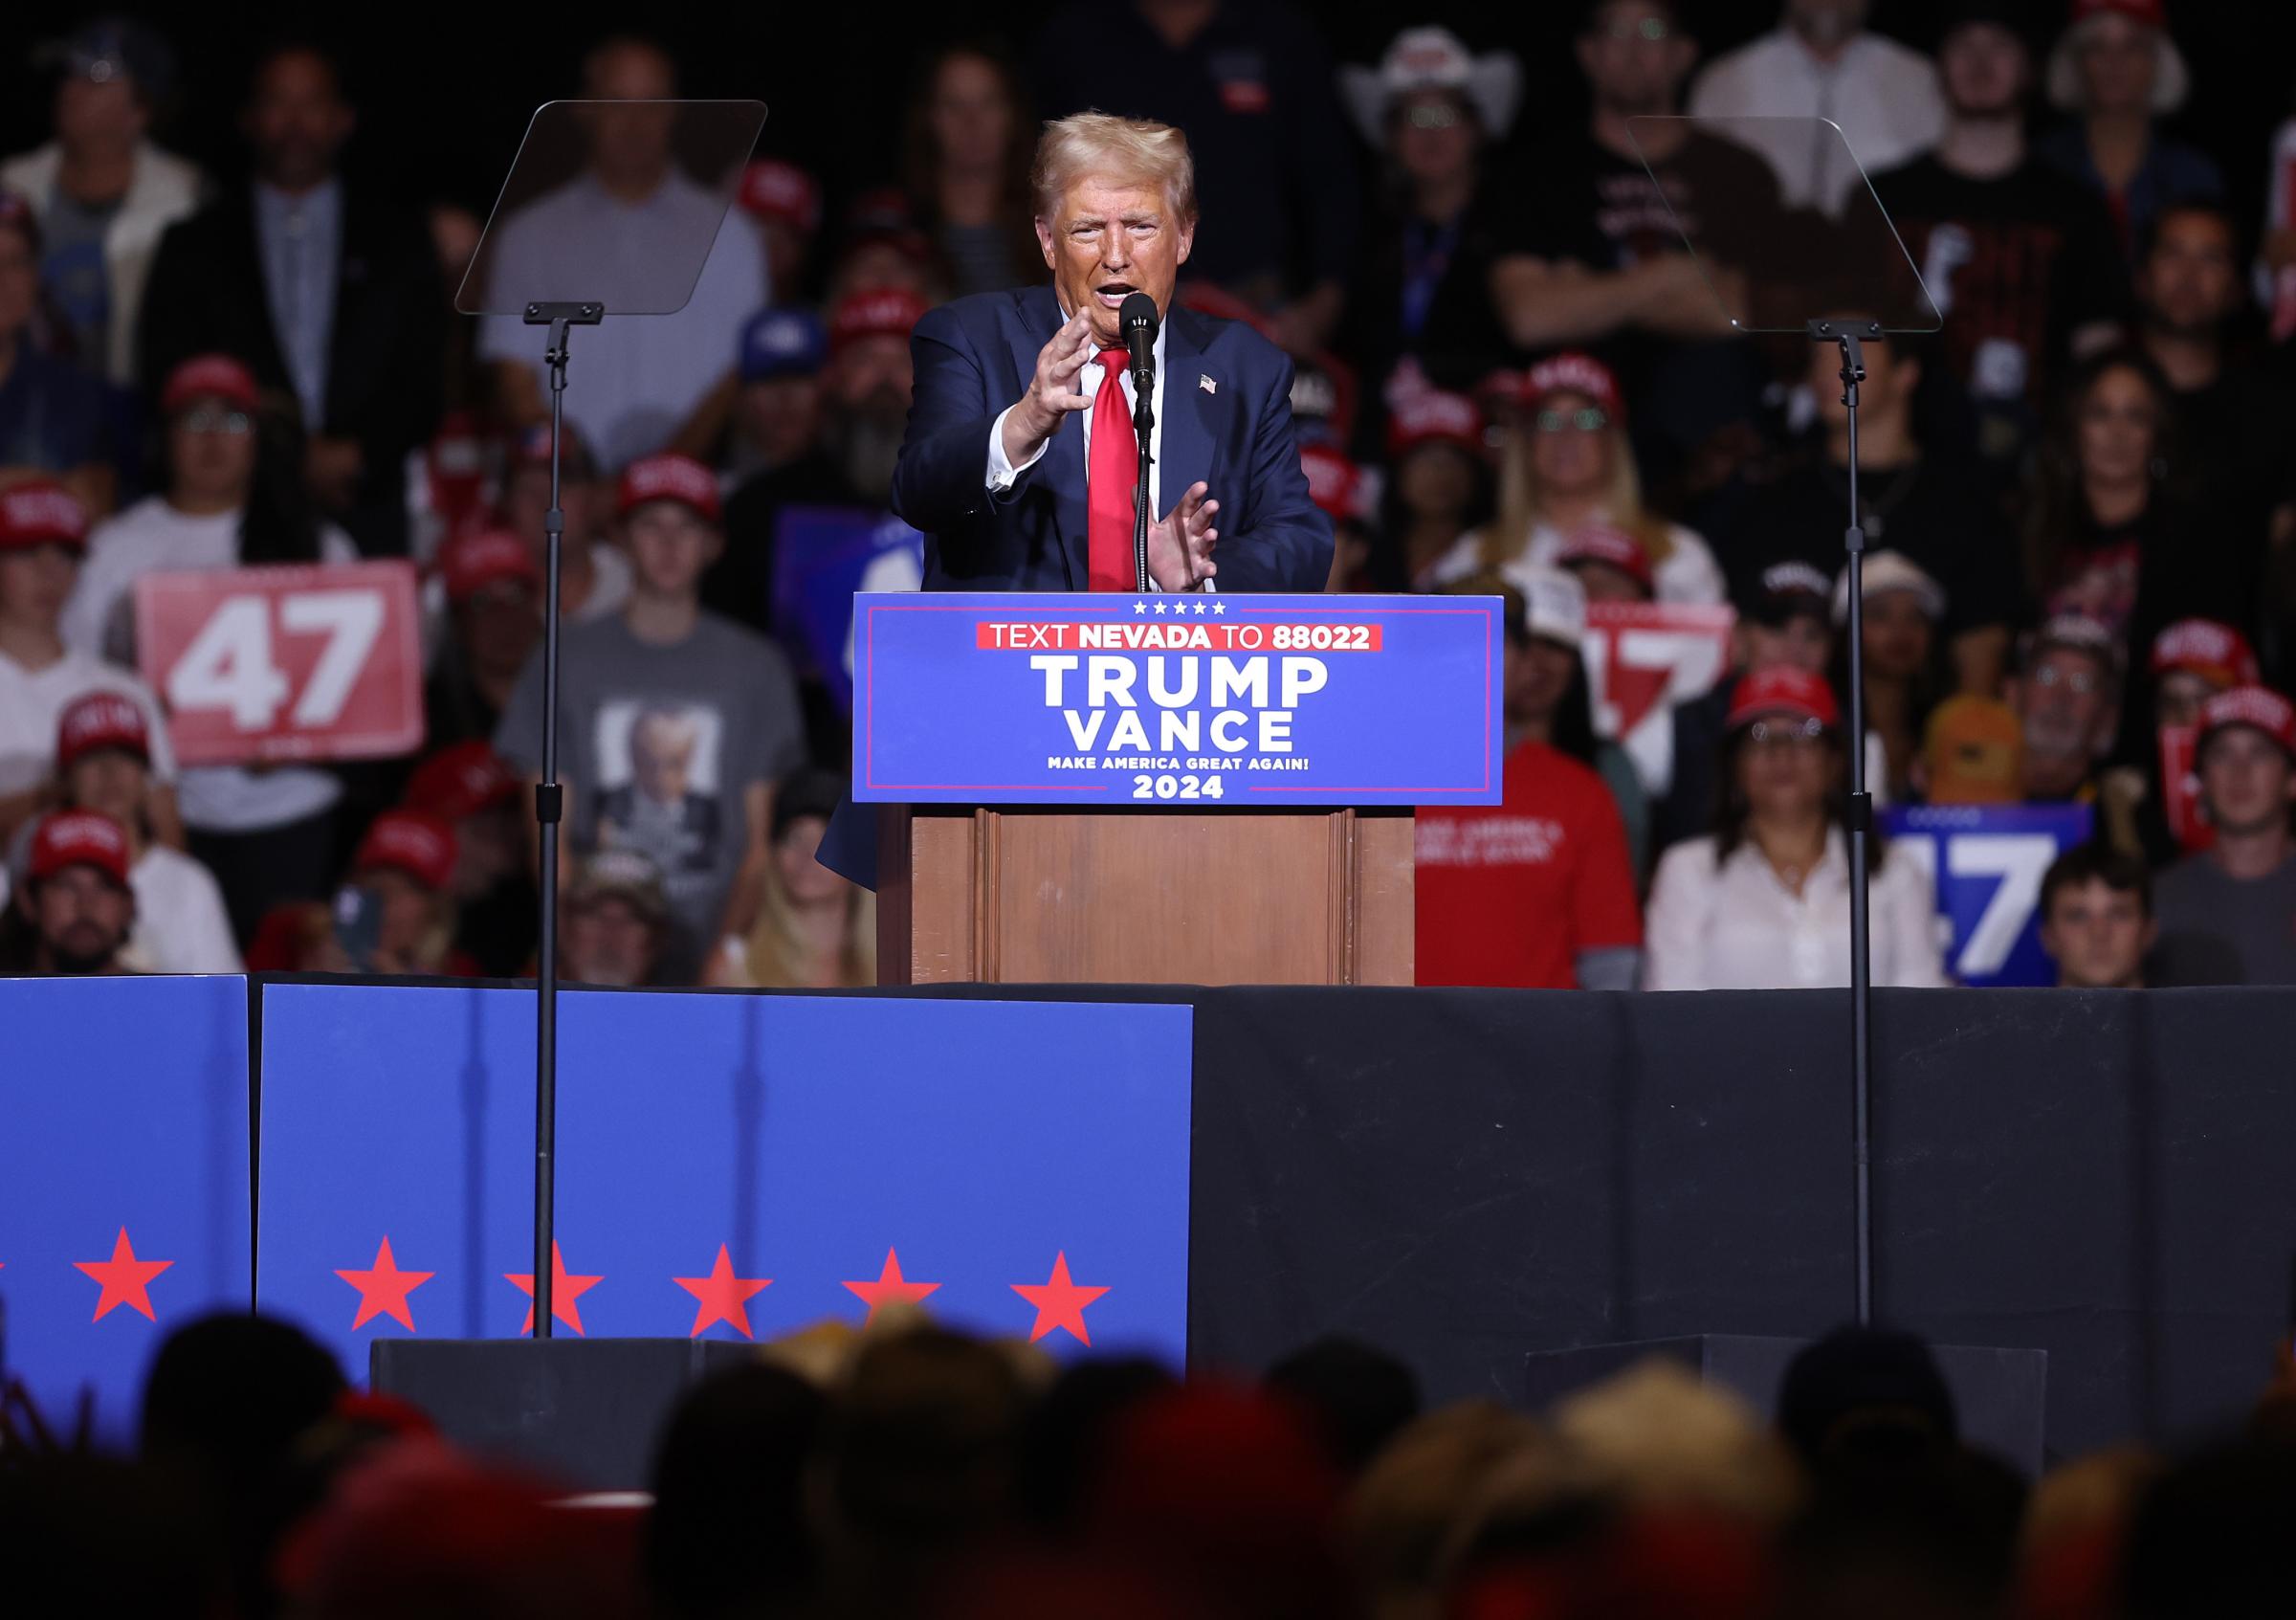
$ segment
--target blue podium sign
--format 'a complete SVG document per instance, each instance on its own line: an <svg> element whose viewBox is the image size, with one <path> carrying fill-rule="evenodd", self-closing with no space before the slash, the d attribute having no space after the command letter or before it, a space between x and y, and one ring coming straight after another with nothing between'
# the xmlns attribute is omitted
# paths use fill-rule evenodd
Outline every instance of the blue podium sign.
<svg viewBox="0 0 2296 1620"><path fill-rule="evenodd" d="M1973 987L2044 987L2055 983L2055 968L2041 945L2039 903L2042 879L2060 854L2087 840L2093 828L2090 806L2054 805L1894 807L1883 811L1882 822L1893 857L1900 853L1926 863L1934 876L1946 966L1958 982Z"/></svg>
<svg viewBox="0 0 2296 1620"><path fill-rule="evenodd" d="M1160 594L983 594L889 592L857 595L852 796L859 801L1255 806L1490 804L1501 798L1503 630L1497 597Z"/></svg>

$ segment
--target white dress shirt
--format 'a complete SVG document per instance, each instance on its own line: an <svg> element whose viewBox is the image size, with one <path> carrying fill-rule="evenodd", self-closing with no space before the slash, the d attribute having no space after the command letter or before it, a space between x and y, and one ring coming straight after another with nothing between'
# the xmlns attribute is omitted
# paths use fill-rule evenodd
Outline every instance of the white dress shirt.
<svg viewBox="0 0 2296 1620"><path fill-rule="evenodd" d="M1153 350L1156 411L1150 436L1150 471L1151 522L1162 516L1160 478L1162 425L1169 398L1165 384L1165 334L1160 321ZM1021 475L1036 464L1058 436L1058 430L1026 460L1016 465L1011 462L1003 444L1003 428L1012 409L1009 405L996 419L989 433L986 488L995 497L1008 494ZM1091 436L1097 391L1107 373L1096 353L1087 361L1075 380L1075 388L1094 403L1072 414L1079 419L1083 458L1089 487ZM1137 393L1129 365L1118 373L1128 411L1137 407ZM1071 314L1063 309L1064 323Z"/></svg>
<svg viewBox="0 0 2296 1620"><path fill-rule="evenodd" d="M1658 864L1646 908L1644 985L1645 989L1790 988L1846 987L1850 979L1850 877L1844 835L1838 830L1829 832L1823 859L1796 896L1750 839L1717 866L1713 837L1690 839L1668 850ZM1884 861L1870 884L1871 978L1878 987L1932 988L1945 986L1932 879L1917 860L1901 854Z"/></svg>
<svg viewBox="0 0 2296 1620"><path fill-rule="evenodd" d="M1784 202L1795 207L1817 202L1830 210L1839 205L1857 177L1839 148L1844 137L1858 165L1868 175L1900 166L1933 146L1944 129L1945 108L1930 58L1883 36L1862 32L1832 62L1821 61L1791 31L1779 28L1715 60L1699 76L1688 110L1700 119L1826 119L1840 127L1843 136L1788 123L1746 124L1729 133L1760 152L1777 173Z"/></svg>

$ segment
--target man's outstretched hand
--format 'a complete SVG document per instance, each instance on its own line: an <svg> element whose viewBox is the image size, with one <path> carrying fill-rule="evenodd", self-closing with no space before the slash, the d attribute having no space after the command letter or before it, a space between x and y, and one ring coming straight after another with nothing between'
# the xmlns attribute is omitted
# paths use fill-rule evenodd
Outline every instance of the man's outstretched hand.
<svg viewBox="0 0 2296 1620"><path fill-rule="evenodd" d="M1159 587L1168 591L1193 590L1217 572L1211 557L1219 533L1210 525L1218 511L1218 501L1205 499L1207 485L1200 480L1190 486L1169 515L1150 525L1148 540L1150 572Z"/></svg>
<svg viewBox="0 0 2296 1620"><path fill-rule="evenodd" d="M1079 388L1078 377L1097 349L1090 325L1090 310L1078 309L1042 348L1027 388L1004 418L1004 449L1010 464L1017 467L1028 461L1053 435L1066 414L1089 409L1093 401Z"/></svg>

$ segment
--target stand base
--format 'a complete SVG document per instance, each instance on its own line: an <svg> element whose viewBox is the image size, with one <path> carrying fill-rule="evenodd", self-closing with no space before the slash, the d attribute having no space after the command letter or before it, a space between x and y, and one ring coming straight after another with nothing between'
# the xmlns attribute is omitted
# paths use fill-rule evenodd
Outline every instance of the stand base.
<svg viewBox="0 0 2296 1620"><path fill-rule="evenodd" d="M590 1339L498 1340L377 1339L370 1348L370 1387L408 1400L429 1411L446 1437L478 1454L515 1462L591 1491L644 1489L662 1425L684 1389L709 1374L754 1359L755 1347L747 1343L679 1339Z"/></svg>
<svg viewBox="0 0 2296 1620"><path fill-rule="evenodd" d="M1774 1418L1780 1383L1790 1360L1810 1341L1788 1337L1706 1334L1530 1353L1525 1361L1525 1396L1537 1409L1654 1355L1667 1357L1748 1401L1767 1419ZM1932 1348L1956 1406L1963 1439L1999 1456L2034 1478L2042 1474L2047 1357L2044 1350L1938 1345Z"/></svg>

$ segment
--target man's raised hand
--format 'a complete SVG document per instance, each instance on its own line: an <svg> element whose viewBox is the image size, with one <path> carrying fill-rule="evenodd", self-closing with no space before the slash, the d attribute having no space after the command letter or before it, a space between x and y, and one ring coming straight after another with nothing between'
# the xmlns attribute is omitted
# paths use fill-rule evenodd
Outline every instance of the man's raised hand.
<svg viewBox="0 0 2296 1620"><path fill-rule="evenodd" d="M1177 591L1194 589L1217 571L1210 558L1219 535L1211 523L1219 509L1218 501L1206 499L1207 485L1201 480L1190 486L1169 515L1149 526L1150 573L1163 589Z"/></svg>
<svg viewBox="0 0 2296 1620"><path fill-rule="evenodd" d="M1040 350L1033 375L1021 400L1004 418L1004 448L1008 461L1016 466L1031 458L1058 429L1064 414L1089 408L1092 398L1078 389L1075 382L1084 365L1091 359L1096 347L1090 326L1090 311L1079 308Z"/></svg>

